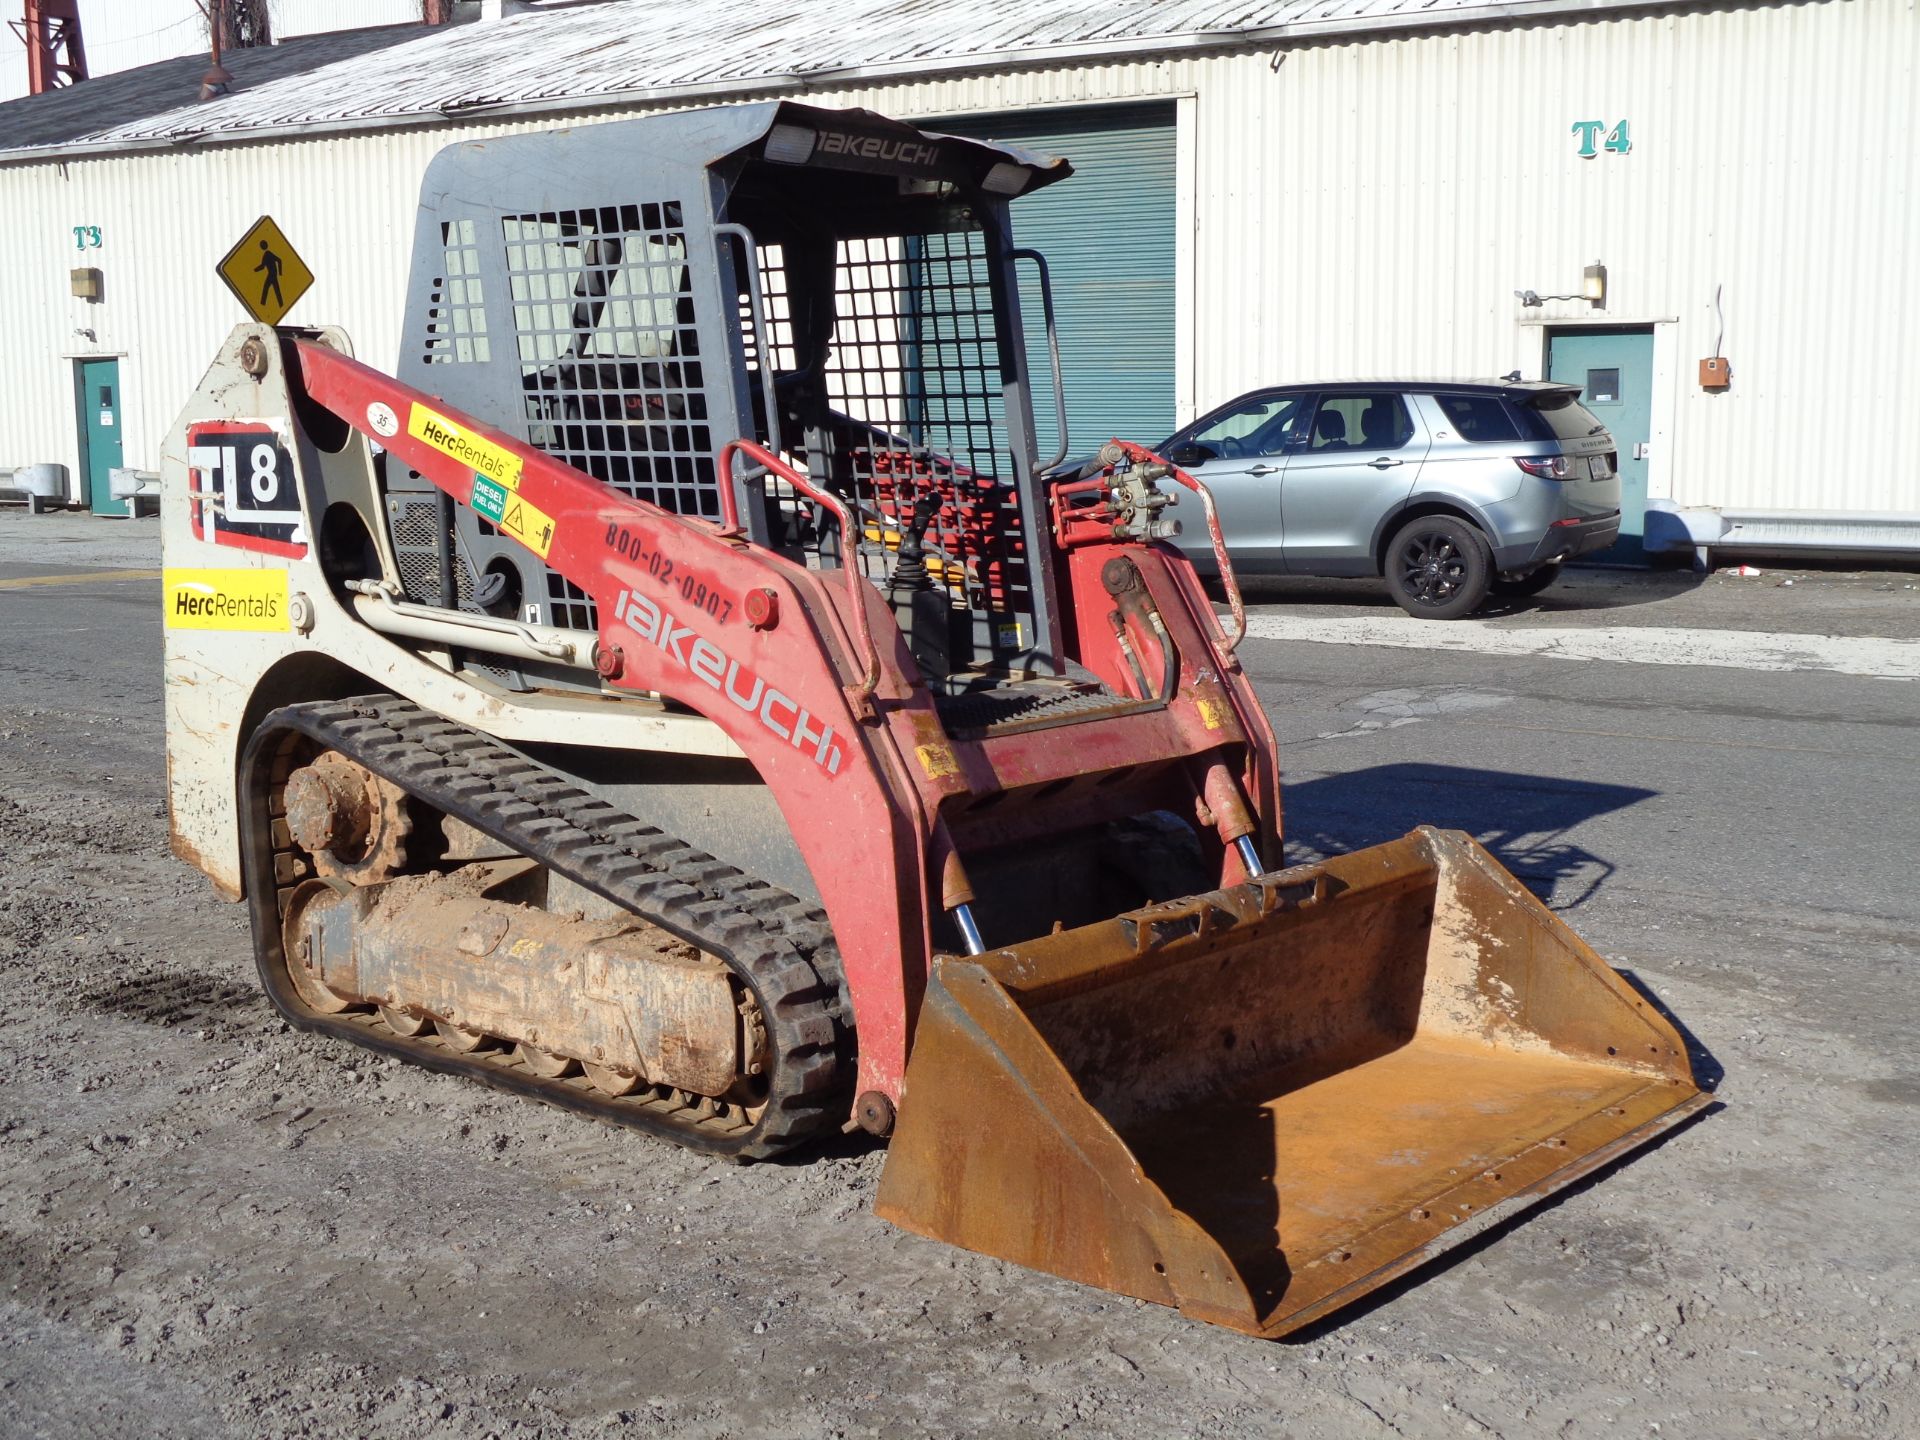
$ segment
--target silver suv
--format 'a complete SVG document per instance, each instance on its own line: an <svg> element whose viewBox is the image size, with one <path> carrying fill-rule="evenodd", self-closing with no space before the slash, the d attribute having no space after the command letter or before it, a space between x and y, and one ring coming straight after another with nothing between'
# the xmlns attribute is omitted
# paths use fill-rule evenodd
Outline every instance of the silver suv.
<svg viewBox="0 0 1920 1440"><path fill-rule="evenodd" d="M1394 600L1415 617L1454 620L1475 610L1489 594L1531 595L1553 583L1566 559L1610 546L1621 522L1614 439L1578 401L1579 387L1539 382L1385 382L1285 386L1245 394L1172 435L1158 451L1208 484L1216 500L1235 569L1251 575L1384 576ZM1178 543L1203 571L1214 569L1204 527L1189 523Z"/></svg>

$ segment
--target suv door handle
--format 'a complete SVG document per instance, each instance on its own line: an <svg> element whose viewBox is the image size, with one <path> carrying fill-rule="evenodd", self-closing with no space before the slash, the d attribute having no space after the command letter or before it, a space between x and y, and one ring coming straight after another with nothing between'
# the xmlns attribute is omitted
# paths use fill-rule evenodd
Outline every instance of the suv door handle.
<svg viewBox="0 0 1920 1440"><path fill-rule="evenodd" d="M1402 460L1385 457L1381 457L1366 463L1372 468L1382 470L1403 464Z"/></svg>
<svg viewBox="0 0 1920 1440"><path fill-rule="evenodd" d="M1249 468L1246 473L1255 476L1262 476L1279 472L1283 467L1261 463Z"/></svg>

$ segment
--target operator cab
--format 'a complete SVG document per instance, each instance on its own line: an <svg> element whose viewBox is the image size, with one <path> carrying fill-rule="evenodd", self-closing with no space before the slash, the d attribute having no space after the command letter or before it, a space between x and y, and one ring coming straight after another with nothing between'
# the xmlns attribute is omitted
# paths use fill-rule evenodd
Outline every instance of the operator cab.
<svg viewBox="0 0 1920 1440"><path fill-rule="evenodd" d="M1065 161L921 130L866 112L774 103L476 142L442 152L424 185L401 378L472 413L509 417L504 428L618 491L683 515L720 519L720 485L729 483L751 540L818 569L854 564L890 598L923 675L939 694L1066 674L1056 603L1027 560L1050 542L1041 473L1059 457L1036 456L1028 368L1008 201L1071 174ZM503 595L521 621L591 630L598 618L579 589L410 472L387 476L396 537L412 600L499 613ZM807 498L741 464L729 478L715 474L716 451L740 436L755 439L845 502L858 522L851 537ZM503 676L515 686L580 686L584 678L530 664Z"/></svg>

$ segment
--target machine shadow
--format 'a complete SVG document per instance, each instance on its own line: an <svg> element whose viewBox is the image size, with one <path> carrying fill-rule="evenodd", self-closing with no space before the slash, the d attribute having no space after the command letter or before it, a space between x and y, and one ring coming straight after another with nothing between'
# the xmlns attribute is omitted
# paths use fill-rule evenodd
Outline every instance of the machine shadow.
<svg viewBox="0 0 1920 1440"><path fill-rule="evenodd" d="M1254 1100L1216 1098L1201 1112L1161 1122L1150 1130L1124 1136L1147 1178L1160 1188L1176 1211L1186 1216L1223 1249L1251 1296L1257 1313L1264 1316L1280 1303L1293 1278L1281 1241L1280 1156L1277 1149L1275 1113L1271 1105Z"/></svg>
<svg viewBox="0 0 1920 1440"><path fill-rule="evenodd" d="M1312 861L1398 839L1421 824L1467 832L1554 911L1571 911L1588 901L1615 872L1616 864L1568 839L1569 833L1586 821L1649 799L1659 792L1637 787L1460 767L1404 762L1287 783L1283 812L1288 862Z"/></svg>

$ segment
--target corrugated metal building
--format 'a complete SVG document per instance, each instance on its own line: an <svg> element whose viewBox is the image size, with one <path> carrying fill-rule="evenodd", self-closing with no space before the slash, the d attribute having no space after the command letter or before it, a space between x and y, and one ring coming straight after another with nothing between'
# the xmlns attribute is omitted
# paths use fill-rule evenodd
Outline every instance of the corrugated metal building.
<svg viewBox="0 0 1920 1440"><path fill-rule="evenodd" d="M1920 548L1920 474L1903 439L1920 368L1906 331L1920 316L1904 267L1920 218L1920 147L1909 146L1920 38L1913 0L1831 0L1769 5L1546 0L1240 0L843 0L838 5L608 2L432 30L409 27L307 39L235 58L237 93L203 105L164 65L0 108L0 212L10 216L0 296L10 341L0 356L0 466L56 460L81 469L83 372L111 358L124 463L153 466L161 436L239 311L212 266L259 213L271 212L320 278L295 318L345 324L364 358L389 366L397 356L416 186L430 154L453 139L744 98L803 97L1057 150L1080 164L1078 178L1015 207L1016 226L1050 252L1071 316L1065 339L1076 450L1117 429L1148 440L1249 386L1352 375L1571 376L1623 441L1655 510L1687 509L1697 538ZM102 299L69 296L74 266L101 271ZM1702 388L1700 361L1718 355L1732 374L1727 389ZM1604 308L1577 297L1596 262L1605 268ZM1679 534L1670 515L1649 536Z"/></svg>

